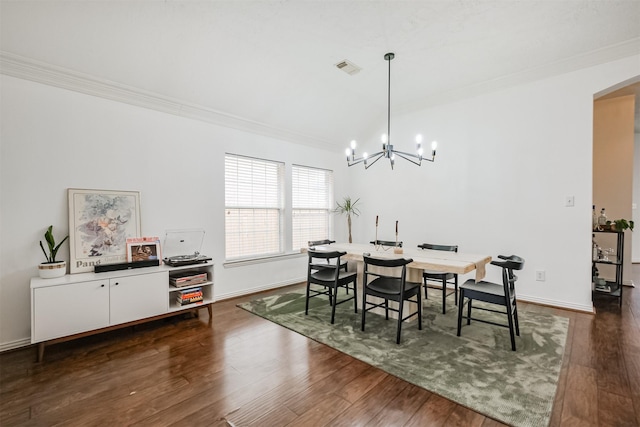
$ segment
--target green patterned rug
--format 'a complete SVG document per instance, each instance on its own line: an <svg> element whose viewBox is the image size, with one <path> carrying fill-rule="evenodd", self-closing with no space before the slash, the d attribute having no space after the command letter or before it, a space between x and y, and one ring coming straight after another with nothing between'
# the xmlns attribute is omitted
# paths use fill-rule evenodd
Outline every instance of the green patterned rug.
<svg viewBox="0 0 640 427"><path fill-rule="evenodd" d="M455 305L448 306L446 315L441 314L441 298L438 294L424 302L423 329L418 331L416 321L403 324L401 345L395 345L396 320L385 321L383 316L367 313L366 332L360 331L361 311L356 315L350 302L337 306L335 325L330 325L330 307L326 299L311 298L309 316L304 314L305 297L303 289L283 294L257 299L237 306L381 369L400 378L502 422L516 426L548 426L556 390L566 341L569 319L556 316L525 311L520 313L520 337L516 337L517 352L511 352L508 329L475 322L468 326L463 324L462 337L456 337L457 311ZM489 317L500 315L473 311Z"/></svg>

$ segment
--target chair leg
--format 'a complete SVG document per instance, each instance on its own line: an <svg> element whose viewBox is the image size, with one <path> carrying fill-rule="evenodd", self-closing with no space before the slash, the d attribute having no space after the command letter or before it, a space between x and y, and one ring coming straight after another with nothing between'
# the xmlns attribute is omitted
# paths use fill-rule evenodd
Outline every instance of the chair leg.
<svg viewBox="0 0 640 427"><path fill-rule="evenodd" d="M353 282L353 286L354 298L353 296L354 304L354 310L356 314L357 312L357 284L355 278ZM348 285L347 286L348 288Z"/></svg>
<svg viewBox="0 0 640 427"><path fill-rule="evenodd" d="M506 307L507 309L508 323L511 342L511 345L512 351L516 351L515 337L514 330L514 322L511 304L507 301Z"/></svg>
<svg viewBox="0 0 640 427"><path fill-rule="evenodd" d="M401 332L402 325L403 311L403 304L404 300L402 297L399 302L398 320L397 331L397 338L396 340L397 344L400 344Z"/></svg>
<svg viewBox="0 0 640 427"><path fill-rule="evenodd" d="M520 336L519 325L518 319L517 304L515 300L514 299L513 308L513 313L515 325L516 335L519 336Z"/></svg>
<svg viewBox="0 0 640 427"><path fill-rule="evenodd" d="M472 302L472 300L470 297L468 300L468 304L467 321L467 325L470 325L471 321Z"/></svg>
<svg viewBox="0 0 640 427"><path fill-rule="evenodd" d="M462 315L462 314L464 307L464 290L461 290L460 298L460 302L458 306L458 313L457 332L457 336L461 335Z"/></svg>
<svg viewBox="0 0 640 427"><path fill-rule="evenodd" d="M455 305L458 305L458 276L456 273L454 276L454 287L455 291L454 296Z"/></svg>
<svg viewBox="0 0 640 427"><path fill-rule="evenodd" d="M362 331L365 331L365 324L366 306L366 291L364 287L363 289L362 308L361 328Z"/></svg>
<svg viewBox="0 0 640 427"><path fill-rule="evenodd" d="M447 290L446 283L447 285L446 279L443 278L442 281L443 303L442 301L442 313L445 314L446 314L446 302Z"/></svg>
<svg viewBox="0 0 640 427"><path fill-rule="evenodd" d="M332 307L331 320L331 324L334 324L335 315L335 311L337 303L337 285L334 285L333 288L333 294L334 296L332 300Z"/></svg>
<svg viewBox="0 0 640 427"><path fill-rule="evenodd" d="M420 287L418 287L417 300L418 323L419 330L422 330L422 309L421 292Z"/></svg>
<svg viewBox="0 0 640 427"><path fill-rule="evenodd" d="M388 299L385 299L385 319L388 320L389 318L388 301L389 303Z"/></svg>
<svg viewBox="0 0 640 427"><path fill-rule="evenodd" d="M305 315L308 315L309 302L310 294L310 284L311 283L307 282L306 293L306 298L305 311Z"/></svg>

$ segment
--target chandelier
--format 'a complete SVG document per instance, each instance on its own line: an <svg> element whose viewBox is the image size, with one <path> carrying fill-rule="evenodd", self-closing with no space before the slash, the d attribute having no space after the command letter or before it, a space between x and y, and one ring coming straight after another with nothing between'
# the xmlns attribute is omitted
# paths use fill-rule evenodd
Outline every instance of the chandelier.
<svg viewBox="0 0 640 427"><path fill-rule="evenodd" d="M395 57L395 53L385 53L384 58L388 63L388 102L387 133L382 135L382 150L369 156L366 152L360 157L356 158L355 150L357 145L355 140L351 140L350 148L346 148L346 153L348 166L352 166L360 163L364 164L365 169L367 169L381 158L385 158L389 159L392 170L397 156L420 166L423 160L433 162L435 158L437 144L436 140L432 142L432 150L430 159L423 157L422 139L422 135L418 134L416 137L416 154L409 153L395 150L391 143L390 132L390 110L391 60Z"/></svg>

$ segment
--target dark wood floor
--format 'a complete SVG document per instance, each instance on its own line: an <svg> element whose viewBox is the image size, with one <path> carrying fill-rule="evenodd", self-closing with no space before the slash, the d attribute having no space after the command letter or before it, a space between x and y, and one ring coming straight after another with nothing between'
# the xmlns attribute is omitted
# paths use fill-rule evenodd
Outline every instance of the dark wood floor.
<svg viewBox="0 0 640 427"><path fill-rule="evenodd" d="M338 425L431 426L500 426L497 422L235 307L237 303L249 297L215 303L211 325L205 309L198 318L181 316L47 347L44 364L35 363L36 349L32 347L0 354L0 422L1 426L26 425L144 425L283 426ZM627 288L621 310L614 301L597 301L597 316L531 305L527 309L554 313L571 318L567 347L551 422L551 426L640 426L640 289ZM634 265L634 282L640 285L640 265Z"/></svg>

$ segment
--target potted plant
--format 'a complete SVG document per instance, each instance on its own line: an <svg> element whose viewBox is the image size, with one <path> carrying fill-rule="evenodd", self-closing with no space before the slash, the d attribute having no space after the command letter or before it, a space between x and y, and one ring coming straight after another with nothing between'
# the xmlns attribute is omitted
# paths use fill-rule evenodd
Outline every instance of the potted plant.
<svg viewBox="0 0 640 427"><path fill-rule="evenodd" d="M52 230L53 225L50 225L44 235L48 248L48 253L46 251L42 241L40 241L40 246L47 261L40 264L39 267L39 275L43 278L52 278L64 276L66 273L66 261L56 261L56 256L62 244L67 240L69 236L64 237L60 243L56 245Z"/></svg>
<svg viewBox="0 0 640 427"><path fill-rule="evenodd" d="M607 221L607 226L613 231L624 231L629 228L632 232L634 228L634 220L618 219L617 220L611 221Z"/></svg>
<svg viewBox="0 0 640 427"><path fill-rule="evenodd" d="M348 229L349 243L352 243L351 220L351 215L359 216L359 210L356 206L360 199L353 201L349 195L343 198L343 203L336 202L337 207L335 208L334 212L341 214L346 214L347 216Z"/></svg>

